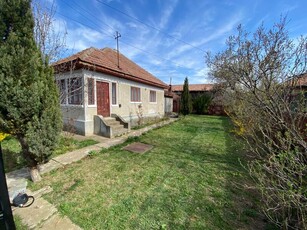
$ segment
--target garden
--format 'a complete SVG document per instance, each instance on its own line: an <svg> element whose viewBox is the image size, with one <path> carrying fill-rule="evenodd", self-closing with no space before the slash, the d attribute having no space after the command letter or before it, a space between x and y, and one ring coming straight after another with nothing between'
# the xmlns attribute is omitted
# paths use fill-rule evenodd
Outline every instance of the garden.
<svg viewBox="0 0 307 230"><path fill-rule="evenodd" d="M43 197L55 205L62 214L67 216L75 223L84 229L256 229L265 229L267 225L258 208L259 196L253 188L253 184L244 167L246 161L242 142L233 135L230 120L224 116L187 116L172 124L149 132L139 137L130 138L123 144L107 149L103 149L99 152L93 152L85 159L43 176L43 180L38 183L30 183L30 189L34 190L49 186L54 190ZM154 146L151 150L143 154L126 151L122 148L133 142L140 142Z"/></svg>

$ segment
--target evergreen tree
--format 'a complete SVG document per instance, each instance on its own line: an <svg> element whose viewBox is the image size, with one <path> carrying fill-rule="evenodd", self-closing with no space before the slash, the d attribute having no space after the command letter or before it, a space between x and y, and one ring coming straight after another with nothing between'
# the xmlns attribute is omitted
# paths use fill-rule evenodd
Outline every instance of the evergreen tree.
<svg viewBox="0 0 307 230"><path fill-rule="evenodd" d="M33 34L34 23L31 8L31 0L0 0L0 87L0 131L14 135L20 142L22 149L22 154L31 170L31 176L37 175L39 180L37 169L38 164L47 162L58 141L58 137L62 127L61 115L58 100L58 92L55 83L52 68L47 65L48 61L42 59L42 55L35 42Z"/></svg>
<svg viewBox="0 0 307 230"><path fill-rule="evenodd" d="M180 107L181 112L183 115L187 115L191 113L192 109L191 95L190 95L189 91L189 87L188 78L186 77L184 81L183 90L181 97L181 109Z"/></svg>

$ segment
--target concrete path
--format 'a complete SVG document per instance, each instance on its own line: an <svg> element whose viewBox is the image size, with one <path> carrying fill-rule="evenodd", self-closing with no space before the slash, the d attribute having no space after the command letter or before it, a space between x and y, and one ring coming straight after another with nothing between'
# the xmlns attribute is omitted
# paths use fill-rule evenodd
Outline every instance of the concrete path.
<svg viewBox="0 0 307 230"><path fill-rule="evenodd" d="M33 195L35 198L33 205L27 208L13 208L13 214L21 217L23 224L27 225L31 229L56 229L75 230L81 229L80 227L71 222L71 220L64 216L59 214L55 206L54 206L45 200L40 196L53 190L49 187L34 192L25 189L27 181L30 177L29 171L25 168L6 174L9 193L11 198L15 197L20 192L25 192L29 195ZM80 160L88 155L92 151L98 151L104 148L108 148L125 142L130 137L140 136L140 135L153 129L161 127L171 123L177 120L176 118L172 118L172 119L154 124L138 130L133 130L125 135L111 139L95 135L91 136L87 136L73 135L72 137L78 140L93 139L100 143L60 155L52 159L47 163L40 166L39 170L42 175L58 168L64 167L66 165Z"/></svg>

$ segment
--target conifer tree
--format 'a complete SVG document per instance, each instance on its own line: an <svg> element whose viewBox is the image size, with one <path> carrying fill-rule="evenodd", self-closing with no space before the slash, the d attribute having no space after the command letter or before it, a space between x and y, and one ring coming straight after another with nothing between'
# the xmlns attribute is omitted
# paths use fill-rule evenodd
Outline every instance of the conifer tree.
<svg viewBox="0 0 307 230"><path fill-rule="evenodd" d="M57 143L58 137L62 127L61 115L58 100L58 92L55 83L52 68L48 66L48 60L43 60L42 55L35 42L33 32L34 24L30 0L0 0L0 99L0 131L11 134L17 138L21 144L23 156L31 170L32 180L40 179L37 169L38 164L47 162Z"/></svg>
<svg viewBox="0 0 307 230"><path fill-rule="evenodd" d="M189 91L189 87L188 78L186 77L184 81L183 90L181 97L181 109L180 107L181 112L183 115L187 115L191 113L192 109L191 95L190 95Z"/></svg>

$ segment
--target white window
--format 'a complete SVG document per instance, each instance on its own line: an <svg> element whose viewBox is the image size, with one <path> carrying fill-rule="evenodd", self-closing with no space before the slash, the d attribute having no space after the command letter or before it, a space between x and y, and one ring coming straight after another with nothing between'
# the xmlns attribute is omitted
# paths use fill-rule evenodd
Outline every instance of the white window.
<svg viewBox="0 0 307 230"><path fill-rule="evenodd" d="M92 78L88 78L88 105L94 105L95 103L95 80Z"/></svg>
<svg viewBox="0 0 307 230"><path fill-rule="evenodd" d="M82 78L78 77L79 78L74 77L76 78L72 78L68 79L68 103L74 105L80 105L83 103L82 86Z"/></svg>
<svg viewBox="0 0 307 230"><path fill-rule="evenodd" d="M62 80L58 80L57 82L58 88L59 86L60 100L60 104L66 104L66 83L65 79L60 79Z"/></svg>
<svg viewBox="0 0 307 230"><path fill-rule="evenodd" d="M136 87L131 87L131 102L141 102L140 88Z"/></svg>
<svg viewBox="0 0 307 230"><path fill-rule="evenodd" d="M156 97L156 91L150 90L150 102L157 102Z"/></svg>
<svg viewBox="0 0 307 230"><path fill-rule="evenodd" d="M112 83L112 105L116 105L117 103L117 92L116 83Z"/></svg>

